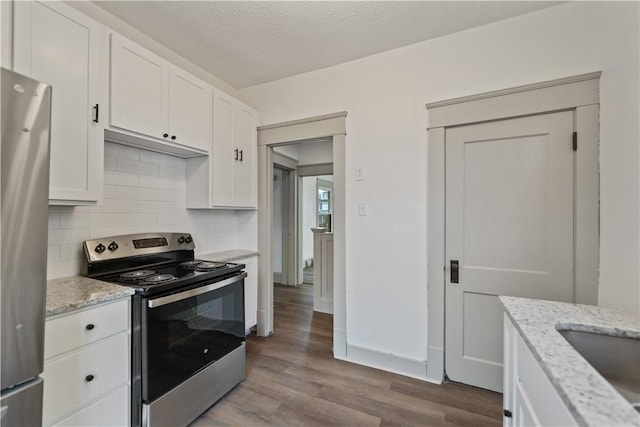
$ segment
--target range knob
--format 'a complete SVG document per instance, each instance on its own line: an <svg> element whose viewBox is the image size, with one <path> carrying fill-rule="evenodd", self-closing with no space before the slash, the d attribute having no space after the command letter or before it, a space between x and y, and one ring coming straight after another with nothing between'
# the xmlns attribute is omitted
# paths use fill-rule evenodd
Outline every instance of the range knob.
<svg viewBox="0 0 640 427"><path fill-rule="evenodd" d="M181 244L185 243L185 239L184 236L180 236L177 241L178 241L179 244Z"/></svg>
<svg viewBox="0 0 640 427"><path fill-rule="evenodd" d="M94 249L96 253L100 254L104 252L106 248L102 243L99 243Z"/></svg>
<svg viewBox="0 0 640 427"><path fill-rule="evenodd" d="M186 237L185 241L187 244L192 242L193 240L191 236L190 235Z"/></svg>
<svg viewBox="0 0 640 427"><path fill-rule="evenodd" d="M119 246L118 246L116 242L111 242L108 247L108 248L110 251L114 251L118 249Z"/></svg>

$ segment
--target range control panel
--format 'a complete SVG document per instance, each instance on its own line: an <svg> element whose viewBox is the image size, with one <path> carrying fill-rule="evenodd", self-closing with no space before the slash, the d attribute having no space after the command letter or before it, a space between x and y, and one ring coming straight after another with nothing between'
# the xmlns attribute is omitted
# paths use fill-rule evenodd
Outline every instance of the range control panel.
<svg viewBox="0 0 640 427"><path fill-rule="evenodd" d="M146 233L144 234L134 234L109 237L85 241L83 245L85 254L89 262L109 260L141 255L145 255L180 250L195 250L195 244L192 237L189 233Z"/></svg>

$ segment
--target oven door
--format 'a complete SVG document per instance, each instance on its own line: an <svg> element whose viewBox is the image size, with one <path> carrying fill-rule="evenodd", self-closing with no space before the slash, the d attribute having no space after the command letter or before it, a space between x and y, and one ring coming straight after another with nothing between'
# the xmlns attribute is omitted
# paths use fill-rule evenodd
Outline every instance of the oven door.
<svg viewBox="0 0 640 427"><path fill-rule="evenodd" d="M242 345L245 338L244 307L244 279L247 274L243 272L213 283L206 283L199 287L168 295L150 299L144 298L141 315L142 385L142 402L150 403L220 358Z"/></svg>

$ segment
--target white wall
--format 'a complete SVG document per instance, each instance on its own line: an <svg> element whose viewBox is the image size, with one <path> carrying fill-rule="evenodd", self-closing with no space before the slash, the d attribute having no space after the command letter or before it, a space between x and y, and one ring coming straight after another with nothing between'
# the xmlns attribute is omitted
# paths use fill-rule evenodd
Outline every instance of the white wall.
<svg viewBox="0 0 640 427"><path fill-rule="evenodd" d="M53 206L49 207L48 266L48 279L79 274L83 257L82 242L89 239L123 234L162 231L191 232L196 244L196 253L201 254L237 248L256 249L255 214L251 217L229 210L186 210L185 205L185 159L112 143L105 143L105 168L104 201L100 206L67 207ZM253 239L247 238L251 234Z"/></svg>
<svg viewBox="0 0 640 427"><path fill-rule="evenodd" d="M282 251L283 217L282 219L283 212L282 208L283 196L282 187L283 189L283 174L282 170L274 168L273 195L273 221L272 244L273 269L274 275L280 275L282 272Z"/></svg>
<svg viewBox="0 0 640 427"><path fill-rule="evenodd" d="M313 233L310 229L316 226L316 183L317 177L312 176L302 178L302 195L300 203L300 206L302 210L302 260L303 264L305 260L313 258Z"/></svg>
<svg viewBox="0 0 640 427"><path fill-rule="evenodd" d="M640 189L638 177L639 146L638 121L638 3L572 2L519 17L376 55L333 67L242 90L238 94L260 111L262 124L270 124L347 110L346 167L347 239L346 243L347 343L418 361L426 361L427 332L426 173L427 164L426 103L498 89L602 70L601 189L602 195L600 300L602 304L640 311L638 230ZM357 216L357 201L369 201L369 216ZM364 167L365 181L354 181L354 167Z"/></svg>
<svg viewBox="0 0 640 427"><path fill-rule="evenodd" d="M317 164L332 163L333 161L332 140L327 141L317 141L317 142L298 144L297 156L299 166L306 165Z"/></svg>

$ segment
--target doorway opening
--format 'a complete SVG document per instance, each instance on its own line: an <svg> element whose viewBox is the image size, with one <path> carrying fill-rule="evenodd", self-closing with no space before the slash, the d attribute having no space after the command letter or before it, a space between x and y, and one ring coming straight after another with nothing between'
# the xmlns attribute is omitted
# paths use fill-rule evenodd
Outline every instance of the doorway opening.
<svg viewBox="0 0 640 427"><path fill-rule="evenodd" d="M333 165L333 147L332 138L319 138L314 140L294 141L273 148L273 152L272 235L273 285L306 286L313 297L313 311L333 314L333 239L332 220L334 200Z"/></svg>
<svg viewBox="0 0 640 427"><path fill-rule="evenodd" d="M274 305L273 256L273 174L274 168L283 162L298 160L300 164L291 168L298 177L295 184L297 194L302 186L299 179L304 176L333 175L333 210L330 217L323 217L325 221L331 221L331 230L335 240L331 245L334 262L331 271L325 270L325 278L330 278L332 283L333 339L333 353L335 358L346 359L346 317L345 218L345 136L346 112L258 127L259 193L258 226L259 249L261 254L259 261L258 324L257 333L261 336L271 335L274 331ZM302 158L298 159L286 151L304 146L316 148L328 141L332 144L332 158L325 162L304 162ZM303 284L303 257L296 248L294 262L287 264L298 267L295 273L299 284ZM295 226L293 230L294 238L288 236L288 241L300 248L300 233ZM295 218L300 223L299 208ZM314 268L314 282L319 271Z"/></svg>

